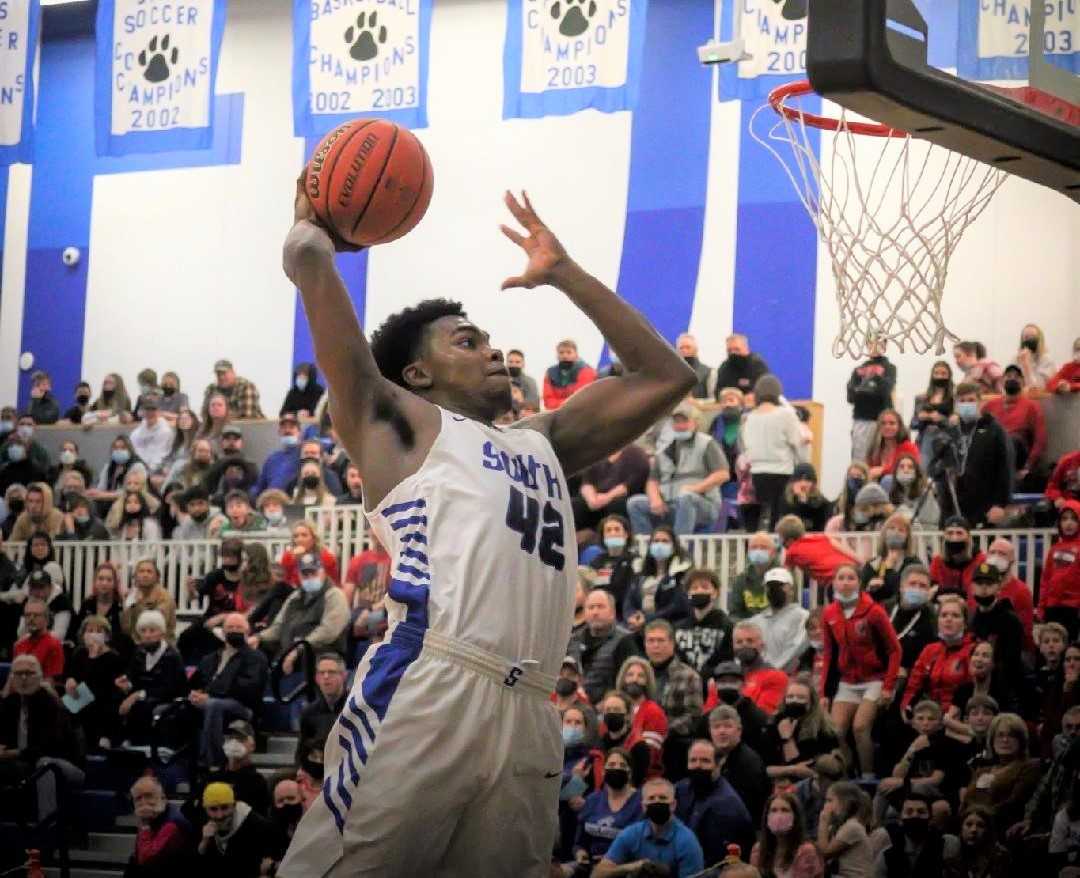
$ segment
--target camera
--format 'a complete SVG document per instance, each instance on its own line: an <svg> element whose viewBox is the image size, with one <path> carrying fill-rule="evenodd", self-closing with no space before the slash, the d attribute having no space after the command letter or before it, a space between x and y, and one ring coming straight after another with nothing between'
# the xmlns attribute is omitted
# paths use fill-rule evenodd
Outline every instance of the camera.
<svg viewBox="0 0 1080 878"><path fill-rule="evenodd" d="M73 267L77 265L81 258L81 252L78 247L68 246L62 252L62 259L64 266Z"/></svg>

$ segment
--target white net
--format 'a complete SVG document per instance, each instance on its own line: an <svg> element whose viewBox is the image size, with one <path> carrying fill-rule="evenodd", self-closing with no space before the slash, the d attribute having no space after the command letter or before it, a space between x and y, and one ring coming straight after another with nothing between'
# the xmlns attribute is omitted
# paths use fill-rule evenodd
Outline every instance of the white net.
<svg viewBox="0 0 1080 878"><path fill-rule="evenodd" d="M777 160L786 172L829 251L840 311L840 331L833 343L833 356L863 357L872 338L895 343L902 352L909 346L916 352L944 354L946 343L958 340L945 326L941 308L949 261L966 228L980 215L1007 176L1004 172L963 155L905 136L866 136L852 132L847 114L841 109L838 126L830 150L821 149L828 156L822 164L810 138L813 129L800 112L794 120L765 104L752 117L751 133ZM773 122L764 134L758 132L762 112ZM797 110L798 97L785 99Z"/></svg>

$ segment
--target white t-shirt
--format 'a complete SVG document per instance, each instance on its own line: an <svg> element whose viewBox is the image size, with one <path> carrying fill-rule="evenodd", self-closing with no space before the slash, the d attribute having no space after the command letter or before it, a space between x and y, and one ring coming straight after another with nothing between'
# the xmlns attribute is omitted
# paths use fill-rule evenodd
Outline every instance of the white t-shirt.
<svg viewBox="0 0 1080 878"><path fill-rule="evenodd" d="M1067 810L1063 807L1056 813L1051 832L1048 850L1049 854L1066 854L1069 864L1076 864L1080 859L1080 819L1071 820L1068 815Z"/></svg>

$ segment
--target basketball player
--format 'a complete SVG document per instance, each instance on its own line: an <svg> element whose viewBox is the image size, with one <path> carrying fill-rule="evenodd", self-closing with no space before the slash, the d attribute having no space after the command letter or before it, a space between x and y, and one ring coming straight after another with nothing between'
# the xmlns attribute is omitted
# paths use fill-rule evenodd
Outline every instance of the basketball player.
<svg viewBox="0 0 1080 878"><path fill-rule="evenodd" d="M563 750L558 716L549 701L572 625L577 553L566 474L578 471L637 438L690 392L696 376L638 312L577 265L524 199L505 194L506 206L525 231L502 230L529 257L524 274L505 280L502 288L555 286L592 319L624 364L625 375L590 384L559 409L500 429L492 421L511 407L510 381L502 353L456 303L432 299L393 315L366 341L334 262L335 242L319 224L299 186L295 220L284 246L284 271L301 291L320 367L328 381L333 422L349 455L363 476L366 517L393 560L387 603L387 638L365 654L346 704L327 741L323 792L304 816L278 873L289 878L325 876L547 878L554 840Z"/></svg>

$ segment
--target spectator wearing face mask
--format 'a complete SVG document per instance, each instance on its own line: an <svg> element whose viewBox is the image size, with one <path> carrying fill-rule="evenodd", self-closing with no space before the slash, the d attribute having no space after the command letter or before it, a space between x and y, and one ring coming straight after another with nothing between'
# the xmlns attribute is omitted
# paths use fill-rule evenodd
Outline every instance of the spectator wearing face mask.
<svg viewBox="0 0 1080 878"><path fill-rule="evenodd" d="M863 563L873 557L876 546L876 537L880 532L885 522L895 511L884 488L876 482L871 481L863 485L855 496L849 517L850 523L846 525L856 536L849 536L843 539L843 546L848 549ZM838 532L840 523L835 516L826 527L826 534L834 534ZM838 546L841 542L839 537L833 537Z"/></svg>
<svg viewBox="0 0 1080 878"><path fill-rule="evenodd" d="M941 710L949 710L956 688L971 680L969 664L971 653L975 645L973 637L966 631L966 603L958 596L947 596L940 602L938 612L938 641L925 647L914 665L908 678L900 704L902 712L906 712L912 705L925 697L939 705Z"/></svg>
<svg viewBox="0 0 1080 878"><path fill-rule="evenodd" d="M868 343L867 360L853 369L847 387L847 402L853 406L853 421L851 433L852 445L852 460L867 460L871 450L874 435L877 430L880 414L891 407L892 397L896 382L896 368L888 359L885 353L886 346L884 339L872 338Z"/></svg>
<svg viewBox="0 0 1080 878"><path fill-rule="evenodd" d="M92 394L92 390L90 384L84 381L76 386L74 394L74 404L63 413L61 420L77 424L81 424L83 418L90 410L90 403Z"/></svg>
<svg viewBox="0 0 1080 878"><path fill-rule="evenodd" d="M562 861L570 858L577 829L578 815L585 805L585 797L597 787L604 758L603 751L595 747L595 714L588 705L572 705L561 712L561 727L563 746L563 762L558 812L560 828L555 854Z"/></svg>
<svg viewBox="0 0 1080 878"><path fill-rule="evenodd" d="M814 777L813 762L818 756L838 750L839 742L831 721L822 709L815 685L807 679L789 681L783 705L767 728L761 754L767 765L767 774L779 783L792 783Z"/></svg>
<svg viewBox="0 0 1080 878"><path fill-rule="evenodd" d="M268 455L263 465L253 489L256 495L269 488L277 488L285 491L295 479L299 471L299 461L300 427L296 415L290 412L286 412L279 416L278 430L280 449Z"/></svg>
<svg viewBox="0 0 1080 878"><path fill-rule="evenodd" d="M1011 499L1014 470L1011 446L1004 430L993 416L981 411L982 390L979 384L965 383L958 386L956 394L956 412L950 420L953 450L944 454L943 462L952 464L959 510L952 509L952 495L947 486L939 484L938 493L945 516L963 515L976 525L1000 525L1004 519L1005 509Z"/></svg>
<svg viewBox="0 0 1080 878"><path fill-rule="evenodd" d="M945 520L942 548L942 552L931 559L930 570L932 580L938 587L938 595L957 593L965 597L970 596L974 572L987 559L983 552L974 552L970 526L967 520L957 515Z"/></svg>
<svg viewBox="0 0 1080 878"><path fill-rule="evenodd" d="M719 605L720 589L719 579L713 571L705 569L693 569L684 576L691 611L689 617L677 623L674 629L674 635L679 657L705 680L710 679L715 667L720 663L731 659L733 655L731 620Z"/></svg>
<svg viewBox="0 0 1080 878"><path fill-rule="evenodd" d="M323 478L323 469L318 460L302 460L299 475L293 491L292 500L292 505L301 509L315 507L324 509L333 507L337 502L336 497L329 489Z"/></svg>
<svg viewBox="0 0 1080 878"><path fill-rule="evenodd" d="M94 751L111 746L111 740L115 735L115 722L119 699L114 680L122 674L126 664L124 660L109 644L113 628L105 616L89 615L78 626L75 639L77 646L66 668L65 694L75 699L82 684L93 696L93 701L83 707L75 716L75 721L82 729L87 748Z"/></svg>
<svg viewBox="0 0 1080 878"><path fill-rule="evenodd" d="M914 555L911 526L908 518L902 514L893 513L884 523L878 537L878 543L874 557L867 561L860 573L860 580L863 588L876 602L883 603L897 596L902 572L907 565L920 563L920 559Z"/></svg>
<svg viewBox="0 0 1080 878"><path fill-rule="evenodd" d="M1068 500L1059 507L1058 520L1058 540L1051 546L1044 566L1040 585L1039 616L1044 621L1056 621L1063 625L1069 633L1070 640L1075 639L1080 629L1080 501Z"/></svg>
<svg viewBox="0 0 1080 878"><path fill-rule="evenodd" d="M649 622L658 618L665 619L676 626L691 615L691 606L685 589L685 576L693 566L673 529L665 524L654 529L644 558L635 563L636 574L625 598L623 615L632 632L640 630Z"/></svg>
<svg viewBox="0 0 1080 878"><path fill-rule="evenodd" d="M278 415L291 413L299 417L309 418L314 416L325 390L318 380L317 368L314 363L299 363L294 370L292 383L286 395Z"/></svg>
<svg viewBox="0 0 1080 878"><path fill-rule="evenodd" d="M603 764L602 786L585 797L583 808L577 813L577 825L573 848L574 862L582 868L591 867L602 859L619 833L628 826L640 820L642 811L640 790L631 782L631 756L625 749L614 747L607 751Z"/></svg>
<svg viewBox="0 0 1080 878"><path fill-rule="evenodd" d="M910 426L916 442L919 447L922 460L927 461L931 459L934 439L947 423L954 410L954 391L952 366L946 361L938 360L932 367L929 382L925 391L915 397L913 408L914 413Z"/></svg>
<svg viewBox="0 0 1080 878"><path fill-rule="evenodd" d="M543 387L543 401L545 410L553 410L558 408L580 388L596 380L595 370L579 357L577 346L573 340L565 339L557 344L557 362L545 372Z"/></svg>
<svg viewBox="0 0 1080 878"><path fill-rule="evenodd" d="M910 455L898 455L888 498L897 513L902 513L919 529L938 529L940 522L940 509L932 483L926 477L918 460Z"/></svg>
<svg viewBox="0 0 1080 878"><path fill-rule="evenodd" d="M49 471L49 465L47 457L43 460L35 459L31 452L32 444L16 432L12 432L0 448L0 489L6 493L13 485L25 486L32 483L46 481ZM9 510L16 515L21 510L16 510L8 503Z"/></svg>
<svg viewBox="0 0 1080 878"><path fill-rule="evenodd" d="M608 714L619 709L612 702L610 692L603 696L601 707L603 711L602 742L605 746L616 745L624 747L631 754L634 783L639 786L646 778L659 777L664 774L664 748L669 732L668 718L658 701L655 672L649 661L643 657L631 657L624 662L617 673L615 694L630 706L621 725L626 731L620 735L619 721L610 719Z"/></svg>
<svg viewBox="0 0 1080 878"><path fill-rule="evenodd" d="M249 631L248 621L241 613L230 613L224 618L223 627L225 641L221 648L204 656L189 681L191 689L188 695L188 702L202 714L202 729L200 738L199 757L201 765L212 768L223 766L226 754L223 748L225 726L235 719L250 720L260 706L269 675L269 668L265 656L260 652L249 647L246 641Z"/></svg>
<svg viewBox="0 0 1080 878"><path fill-rule="evenodd" d="M735 709L739 716L742 727L742 740L756 752L761 752L764 745L764 735L770 720L770 716L753 702L743 691L745 683L745 671L739 661L726 661L719 664L714 670L713 679L708 682L706 699L702 709L702 716L695 729L695 734L705 736L709 734L708 717L715 708L721 705L727 705Z"/></svg>
<svg viewBox="0 0 1080 878"><path fill-rule="evenodd" d="M761 356L751 352L747 336L736 332L726 339L726 358L717 368L715 378L715 386L718 396L726 388L736 388L744 395L753 394L757 380L769 372L769 366Z"/></svg>
<svg viewBox="0 0 1080 878"><path fill-rule="evenodd" d="M1022 330L1015 362L1020 369L1024 389L1039 390L1047 389L1047 385L1057 370L1056 365L1048 353L1044 333L1037 324L1026 324Z"/></svg>
<svg viewBox="0 0 1080 878"><path fill-rule="evenodd" d="M555 688L549 698L561 715L567 708L573 706L590 704L587 693L582 687L583 677L580 662L574 656L568 655L564 658L555 682Z"/></svg>
<svg viewBox="0 0 1080 878"><path fill-rule="evenodd" d="M525 356L519 349L509 349L506 354L507 369L510 376L511 385L520 389L525 407L536 413L540 410L540 398L536 380L525 372Z"/></svg>
<svg viewBox="0 0 1080 878"><path fill-rule="evenodd" d="M290 532L290 527L286 512L290 499L286 493L273 488L261 493L256 500L257 515L263 519L265 523L263 529L267 533L286 537Z"/></svg>
<svg viewBox="0 0 1080 878"><path fill-rule="evenodd" d="M148 740L151 734L155 709L187 694L188 684L183 660L178 651L166 639L166 618L159 610L144 610L138 616L135 633L139 643L130 660L126 674L114 681L123 697L118 709L120 721L123 725L125 738L141 745Z"/></svg>
<svg viewBox="0 0 1080 878"><path fill-rule="evenodd" d="M171 424L177 424L180 414L184 411L190 411L189 399L186 393L181 392L179 375L172 371L166 371L161 377L161 395L159 401L160 416Z"/></svg>
<svg viewBox="0 0 1080 878"><path fill-rule="evenodd" d="M817 474L812 464L801 463L796 466L791 479L785 489L781 502L779 512L781 517L791 514L801 518L808 532L822 532L832 514L833 504L824 497L818 486Z"/></svg>
<svg viewBox="0 0 1080 878"><path fill-rule="evenodd" d="M94 482L94 474L88 463L80 456L78 444L72 440L63 440L57 464L50 472L48 481L58 488L62 487L62 483L65 478L74 478L73 473L81 477L81 483L78 487L82 492Z"/></svg>
<svg viewBox="0 0 1080 878"><path fill-rule="evenodd" d="M136 471L146 474L145 466L135 453L129 438L126 434L119 434L111 443L109 463L99 471L97 483L87 491L88 496L107 510L115 500L121 496L127 476Z"/></svg>
<svg viewBox="0 0 1080 878"><path fill-rule="evenodd" d="M284 853L285 840L276 826L252 806L238 797L229 784L216 781L208 785L203 793L202 803L207 818L197 850L196 870L209 878L233 878L237 876L258 876L264 860L280 860Z"/></svg>
<svg viewBox="0 0 1080 878"><path fill-rule="evenodd" d="M1032 591L1025 582L1016 576L1015 559L1015 548L1011 540L1000 537L992 541L987 549L985 561L1000 571L1003 578L1000 595L1009 600L1015 613L1023 625L1025 636L1025 651L1033 653L1035 649L1033 637L1034 607ZM968 605L969 610L974 612L976 605L974 599L969 592Z"/></svg>
<svg viewBox="0 0 1080 878"><path fill-rule="evenodd" d="M764 573L773 566L777 556L777 541L773 535L765 531L758 531L751 536L747 545L747 564L745 569L737 575L730 588L728 613L736 621L747 618L767 608L768 604L764 583Z"/></svg>
<svg viewBox="0 0 1080 878"><path fill-rule="evenodd" d="M1025 485L1032 474L1037 478L1042 466L1047 443L1046 425L1042 407L1038 402L1024 395L1023 375L1019 366L1010 364L1004 371L1004 395L987 401L983 407L983 412L994 417L1004 429L1012 446L1013 458L1017 469L1016 480L1020 485ZM1027 484L1027 487L1039 490L1041 485Z"/></svg>
<svg viewBox="0 0 1080 878"><path fill-rule="evenodd" d="M223 517L221 510L216 507L211 506L209 494L206 487L200 483L189 488L180 496L179 504L182 511L181 522L173 533L173 539L186 540L207 539L211 533L211 527L217 524L214 532L219 532Z"/></svg>
<svg viewBox="0 0 1080 878"><path fill-rule="evenodd" d="M752 700L756 705L769 715L774 714L782 702L788 683L788 678L785 672L770 665L764 658L765 644L761 627L753 619L736 623L733 633L734 657L742 667L745 675L742 693Z"/></svg>
<svg viewBox="0 0 1080 878"><path fill-rule="evenodd" d="M763 649L761 659L774 668L787 672L794 670L797 658L807 648L806 623L809 613L794 600L795 586L792 575L786 568L776 567L765 574L765 584L769 607L749 620L758 627L762 634Z"/></svg>
<svg viewBox="0 0 1080 878"><path fill-rule="evenodd" d="M109 373L103 379L100 393L97 399L93 402L90 416L84 415L84 423L92 418L95 423L130 423L132 419L131 408L131 401L126 389L122 376L117 373Z"/></svg>
<svg viewBox="0 0 1080 878"><path fill-rule="evenodd" d="M676 816L694 832L702 847L705 863L719 863L727 854L728 845L737 844L743 857L748 856L753 842L754 826L747 808L733 788L721 774L716 752L712 742L706 739L696 739L688 749L686 777L676 784Z"/></svg>
<svg viewBox="0 0 1080 878"><path fill-rule="evenodd" d="M911 875L943 875L946 863L957 858L960 853L960 842L956 836L942 833L931 821L932 797L915 791L902 794L898 821L891 821L876 829L870 838L871 846L880 851L875 858L873 878L898 878Z"/></svg>
<svg viewBox="0 0 1080 878"><path fill-rule="evenodd" d="M1068 362L1047 381L1046 388L1049 392L1065 395L1066 394L1080 392L1080 337L1073 342L1072 359Z"/></svg>
<svg viewBox="0 0 1080 878"><path fill-rule="evenodd" d="M617 612L621 617L628 593L637 575L634 568L638 558L632 547L630 525L626 519L618 515L609 515L601 521L599 527L604 548L602 552L588 563L595 572L594 586L608 590L614 598Z"/></svg>
<svg viewBox="0 0 1080 878"><path fill-rule="evenodd" d="M194 601L206 600L206 607L202 620L188 626L180 637L178 645L188 664L198 664L204 656L219 649L221 642L214 632L236 608L242 573L244 550L243 543L235 537L223 539L220 549L220 566L212 570L202 579L188 578L186 585L189 600Z"/></svg>
<svg viewBox="0 0 1080 878"><path fill-rule="evenodd" d="M1001 595L1002 575L998 568L983 562L975 570L972 577L972 595L977 608L970 621L970 629L976 639L989 641L994 647L994 673L1001 676L1013 691L1020 692L1023 684L1024 670L1022 659L1024 644L1024 629L1009 600Z"/></svg>
<svg viewBox="0 0 1080 878"><path fill-rule="evenodd" d="M1063 733L1053 751L1053 758L1034 793L1025 806L1024 819L1010 827L1007 834L1010 839L1021 838L1031 835L1043 835L1050 832L1055 813L1067 803L1080 778L1080 705L1067 710L1063 717Z"/></svg>
<svg viewBox="0 0 1080 878"><path fill-rule="evenodd" d="M904 686L913 666L925 647L935 641L937 634L935 610L931 602L932 586L929 570L919 562L905 565L899 576L897 596L883 605L896 632L902 651L898 682L898 686Z"/></svg>
<svg viewBox="0 0 1080 878"><path fill-rule="evenodd" d="M297 825L304 814L301 793L293 771L286 770L277 776L275 781L271 783L272 789L272 806L270 818L287 841L291 841ZM279 862L275 861L270 866L271 874L275 874Z"/></svg>

